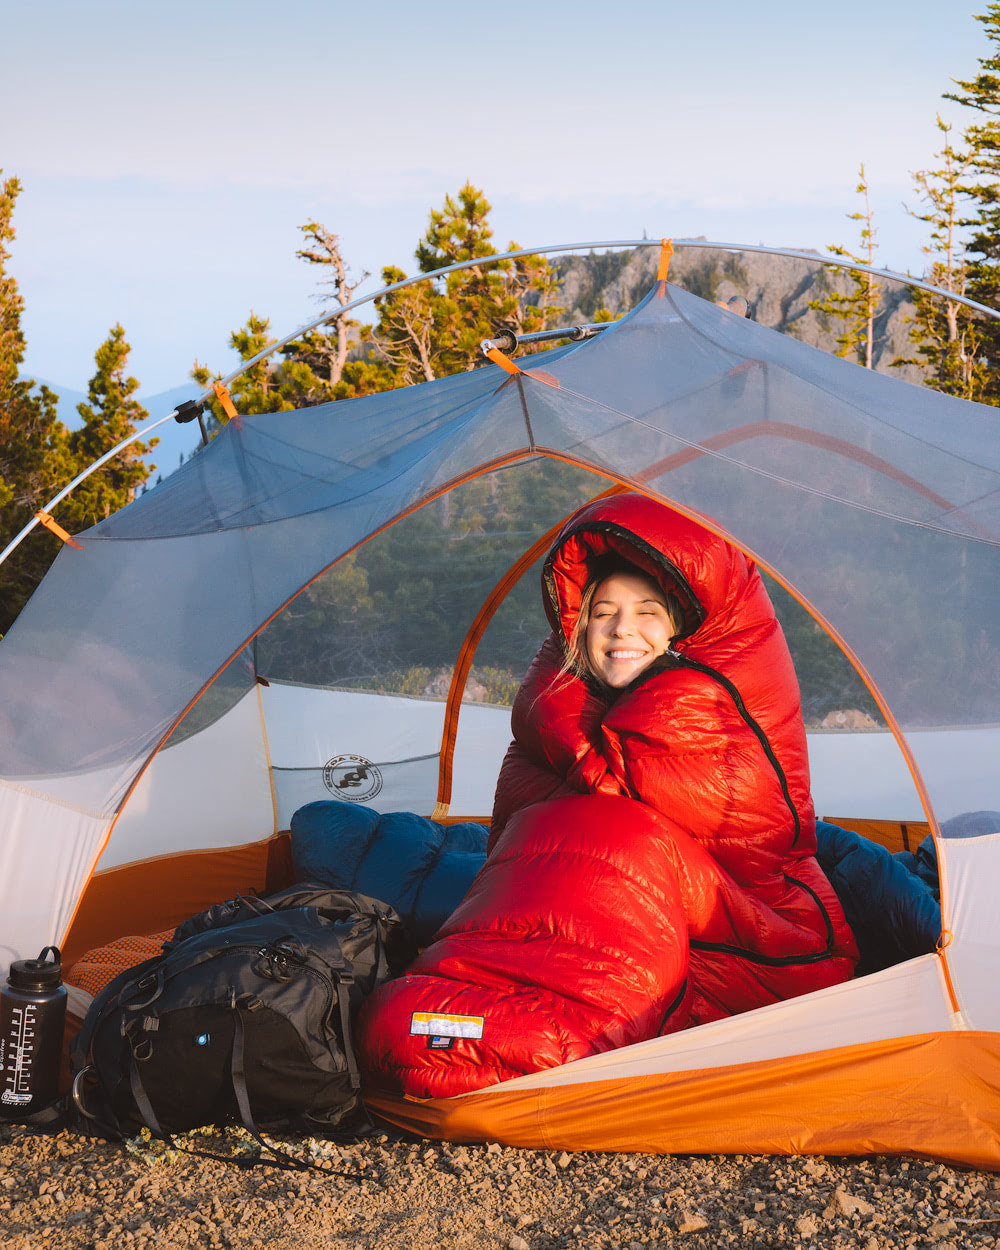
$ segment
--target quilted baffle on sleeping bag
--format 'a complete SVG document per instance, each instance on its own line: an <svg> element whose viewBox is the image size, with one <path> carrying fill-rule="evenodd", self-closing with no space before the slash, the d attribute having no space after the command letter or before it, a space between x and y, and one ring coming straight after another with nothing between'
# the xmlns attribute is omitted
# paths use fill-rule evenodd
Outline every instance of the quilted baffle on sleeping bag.
<svg viewBox="0 0 1000 1250"><path fill-rule="evenodd" d="M699 853L665 819L645 805L626 798L579 795L534 805L515 815L460 906L403 977L385 984L364 1004L355 1036L363 1075L371 1086L421 1097L447 1097L652 1037L686 1022L687 926L678 871L690 872L681 861Z"/></svg>

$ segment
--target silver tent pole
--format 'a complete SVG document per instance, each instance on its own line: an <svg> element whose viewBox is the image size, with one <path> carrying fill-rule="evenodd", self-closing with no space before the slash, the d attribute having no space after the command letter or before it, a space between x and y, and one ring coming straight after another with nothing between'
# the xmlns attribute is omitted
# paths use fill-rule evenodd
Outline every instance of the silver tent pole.
<svg viewBox="0 0 1000 1250"><path fill-rule="evenodd" d="M397 282L323 314L267 347L222 379L220 385L227 386L260 361L302 336L363 304L419 283L473 267L536 255L599 249L621 249L662 246L661 239L648 239L569 243L517 250L462 262ZM999 319L1000 312L966 297L958 295L906 275L878 269L836 256L764 246L705 241L697 239L673 239L673 248L687 247L730 252L752 252L800 259L813 263L866 273L939 295ZM213 392L209 388L197 402L201 403L210 398Z"/></svg>
<svg viewBox="0 0 1000 1250"><path fill-rule="evenodd" d="M303 325L261 351L220 380L220 384L226 387L258 363L314 329L331 322L360 306L414 285L467 269L532 256L600 249L619 249L661 247L661 240L645 238L637 240L594 241L548 245L475 258L397 282L331 310ZM1000 312L966 297L903 274L879 269L833 255L764 246L690 239L672 239L673 248L686 247L728 252L751 252L805 260L809 263L869 274L877 278L897 282L966 306L990 317L1000 319ZM176 410L138 430L95 461L38 511L48 513L84 480L125 447L142 438L176 415ZM40 521L37 513L0 554L0 566ZM214 394L210 387L193 403L199 407Z"/></svg>
<svg viewBox="0 0 1000 1250"><path fill-rule="evenodd" d="M70 482L39 511L48 513L74 490L80 483L110 460L120 451L132 443L141 439L174 417L172 412L153 421L136 431L96 460ZM31 520L16 536L0 554L0 565L36 525L40 523L37 512Z"/></svg>

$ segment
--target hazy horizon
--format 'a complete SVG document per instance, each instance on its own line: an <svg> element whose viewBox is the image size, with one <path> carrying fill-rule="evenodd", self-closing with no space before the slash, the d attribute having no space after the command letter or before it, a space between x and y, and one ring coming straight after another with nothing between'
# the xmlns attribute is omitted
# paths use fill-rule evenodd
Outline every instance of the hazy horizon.
<svg viewBox="0 0 1000 1250"><path fill-rule="evenodd" d="M178 1L167 11L102 0L85 7L55 0L43 10L18 0L5 7L6 68L0 84L0 168L22 181L10 267L25 300L26 373L84 392L97 348L117 321L133 348L129 366L147 396L185 385L195 358L221 371L235 366L227 338L254 310L282 337L318 314L315 269L296 259L301 225L312 217L339 234L355 277L372 272L361 293L377 289L387 263L414 273L413 252L432 210L469 179L492 201L496 247L668 235L800 249L858 244L856 183L863 160L871 188L881 269L920 271L925 228L902 205L918 206L910 173L933 166L942 142L934 116L955 122L955 140L975 115L940 98L956 77L972 77L989 48L982 24L964 12L947 21L927 0L841 3L835 17L782 0L751 7L729 0L697 13L680 3L639 0L609 10L593 1L506 10L511 19L447 1L429 11L391 2L371 11L334 0L291 0L279 15L258 0Z"/></svg>

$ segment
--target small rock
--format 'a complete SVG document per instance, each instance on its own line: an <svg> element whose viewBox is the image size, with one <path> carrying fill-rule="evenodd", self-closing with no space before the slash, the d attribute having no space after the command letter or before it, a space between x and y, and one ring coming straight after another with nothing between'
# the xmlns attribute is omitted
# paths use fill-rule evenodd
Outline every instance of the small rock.
<svg viewBox="0 0 1000 1250"><path fill-rule="evenodd" d="M701 1213L687 1210L681 1213L678 1223L678 1231L683 1234L698 1231L708 1227L708 1221Z"/></svg>
<svg viewBox="0 0 1000 1250"><path fill-rule="evenodd" d="M874 1213L874 1207L864 1199L847 1193L843 1189L839 1188L834 1192L833 1205L836 1211L849 1217L855 1215L870 1215Z"/></svg>
<svg viewBox="0 0 1000 1250"><path fill-rule="evenodd" d="M928 1230L928 1236L935 1238L940 1238L957 1231L957 1223L953 1220L947 1218L934 1223Z"/></svg>
<svg viewBox="0 0 1000 1250"><path fill-rule="evenodd" d="M529 1243L521 1236L515 1234L508 1242L508 1246L509 1250L530 1250Z"/></svg>
<svg viewBox="0 0 1000 1250"><path fill-rule="evenodd" d="M572 1161L572 1157L569 1153L564 1151L561 1154L556 1161L558 1167L565 1169Z"/></svg>
<svg viewBox="0 0 1000 1250"><path fill-rule="evenodd" d="M814 1237L819 1232L819 1222L815 1216L811 1215L807 1215L798 1218L795 1222L799 1236L805 1239Z"/></svg>

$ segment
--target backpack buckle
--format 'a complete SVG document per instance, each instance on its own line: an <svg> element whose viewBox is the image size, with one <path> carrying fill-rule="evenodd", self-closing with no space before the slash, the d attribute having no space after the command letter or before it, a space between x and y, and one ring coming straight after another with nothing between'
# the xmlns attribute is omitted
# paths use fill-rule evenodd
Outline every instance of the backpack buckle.
<svg viewBox="0 0 1000 1250"><path fill-rule="evenodd" d="M259 948L255 970L263 977L282 983L291 981L295 971L290 965L301 966L303 962L301 954L280 940Z"/></svg>

